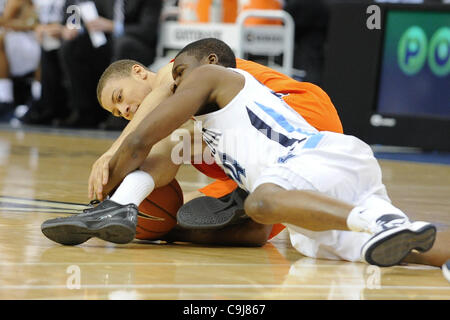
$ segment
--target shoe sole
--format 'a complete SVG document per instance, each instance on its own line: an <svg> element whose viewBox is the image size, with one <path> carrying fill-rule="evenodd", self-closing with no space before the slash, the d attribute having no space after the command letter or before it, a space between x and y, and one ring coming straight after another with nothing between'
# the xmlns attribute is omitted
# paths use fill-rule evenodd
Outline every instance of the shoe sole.
<svg viewBox="0 0 450 320"><path fill-rule="evenodd" d="M46 226L41 229L45 236L51 240L64 245L78 245L88 240L94 236L103 240L118 244L125 244L130 242L135 238L136 230L123 224L113 223L109 223L97 228L89 228L81 222L74 221L72 222L68 222Z"/></svg>
<svg viewBox="0 0 450 320"><path fill-rule="evenodd" d="M221 204L219 199L200 199L203 201L194 201L195 199L190 203L181 207L177 214L177 222L181 227L189 229L213 229L222 227L228 224L234 217L235 213L233 208L227 210L225 205Z"/></svg>
<svg viewBox="0 0 450 320"><path fill-rule="evenodd" d="M365 246L362 254L366 262L372 265L376 265L382 267L390 267L398 264L414 249L420 252L425 252L431 249L434 243L436 236L436 227L428 223L416 222L402 230L392 230L384 232L369 239Z"/></svg>
<svg viewBox="0 0 450 320"><path fill-rule="evenodd" d="M179 226L188 229L218 229L229 225L238 223L248 216L246 216L244 210L236 205L231 203L223 203L218 199L210 197L195 198L182 206L177 213L177 222Z"/></svg>

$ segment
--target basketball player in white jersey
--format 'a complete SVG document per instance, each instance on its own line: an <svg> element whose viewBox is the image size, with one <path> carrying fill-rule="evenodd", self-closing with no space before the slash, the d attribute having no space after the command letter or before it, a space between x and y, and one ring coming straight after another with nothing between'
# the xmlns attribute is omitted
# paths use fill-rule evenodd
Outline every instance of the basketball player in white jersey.
<svg viewBox="0 0 450 320"><path fill-rule="evenodd" d="M391 266L399 263L414 249L424 252L431 248L435 240L436 228L428 222L411 222L403 212L391 204L381 180L381 171L370 147L355 137L327 132L318 132L279 98L246 72L212 65L197 66L194 55L190 55L188 45L176 58L173 66L174 94L149 114L125 140L110 163L110 177L109 184L116 185L129 173L139 167L154 145L192 117L203 124L203 137L219 165L244 189L251 193L245 203L245 211L253 220L264 224L283 223L287 225L293 246L303 254L314 258L342 259L350 261L363 261L380 266ZM122 243L133 240L134 234L128 233L135 227L137 210L133 214L133 206L110 205L106 200L90 213L93 224L98 223L94 216L99 214L107 217L106 221L115 234L109 237L107 232L95 235L105 240ZM66 227L64 219L43 225L43 231L56 230L58 238ZM79 239L70 238L71 244L80 243L87 239L80 231ZM307 205L314 198L313 205ZM77 228L72 222L70 227Z"/></svg>

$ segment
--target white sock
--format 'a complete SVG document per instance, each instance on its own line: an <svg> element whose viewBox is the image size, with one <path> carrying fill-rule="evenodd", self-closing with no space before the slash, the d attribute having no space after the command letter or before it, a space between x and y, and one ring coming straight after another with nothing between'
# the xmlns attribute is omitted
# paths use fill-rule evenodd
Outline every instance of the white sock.
<svg viewBox="0 0 450 320"><path fill-rule="evenodd" d="M350 213L347 219L347 225L350 230L358 232L366 232L371 234L375 234L389 227L410 222L408 218L404 213L399 210L389 213L385 211L372 208L359 207L355 207Z"/></svg>
<svg viewBox="0 0 450 320"><path fill-rule="evenodd" d="M351 211L347 219L347 225L352 231L365 232L372 234L377 233L391 226L410 222L406 214L392 204L387 196L372 195L365 200Z"/></svg>
<svg viewBox="0 0 450 320"><path fill-rule="evenodd" d="M117 203L124 205L132 203L139 206L142 201L154 190L155 184L153 179L151 175L144 171L138 170L127 175L116 191L110 199L111 200Z"/></svg>
<svg viewBox="0 0 450 320"><path fill-rule="evenodd" d="M13 93L13 83L11 79L4 78L0 78L0 102L6 103L10 103L13 102L14 98Z"/></svg>

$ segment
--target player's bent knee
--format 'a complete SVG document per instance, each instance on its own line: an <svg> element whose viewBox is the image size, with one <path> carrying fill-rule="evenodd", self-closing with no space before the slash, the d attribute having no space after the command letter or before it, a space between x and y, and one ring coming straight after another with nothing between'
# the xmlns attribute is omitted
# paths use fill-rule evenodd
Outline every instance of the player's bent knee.
<svg viewBox="0 0 450 320"><path fill-rule="evenodd" d="M247 198L244 204L244 208L247 215L257 222L262 224L269 223L269 225L271 220L270 218L273 213L272 206L269 199L260 194L252 193Z"/></svg>

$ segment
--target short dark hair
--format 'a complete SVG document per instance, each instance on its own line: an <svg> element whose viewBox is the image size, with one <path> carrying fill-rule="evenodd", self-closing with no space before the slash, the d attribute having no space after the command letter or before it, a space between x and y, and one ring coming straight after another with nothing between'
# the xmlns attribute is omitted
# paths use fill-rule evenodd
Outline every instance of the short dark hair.
<svg viewBox="0 0 450 320"><path fill-rule="evenodd" d="M191 43L186 46L179 52L175 58L179 56L184 53L195 57L198 61L212 53L216 54L219 60L218 63L225 67L236 68L236 58L234 53L232 49L224 42L218 39L214 38L206 38Z"/></svg>
<svg viewBox="0 0 450 320"><path fill-rule="evenodd" d="M107 67L101 76L98 82L97 89L97 99L101 106L101 94L107 81L113 78L121 78L125 77L130 76L132 69L133 65L139 65L146 69L148 69L145 66L137 61L129 59L123 59L114 62Z"/></svg>

